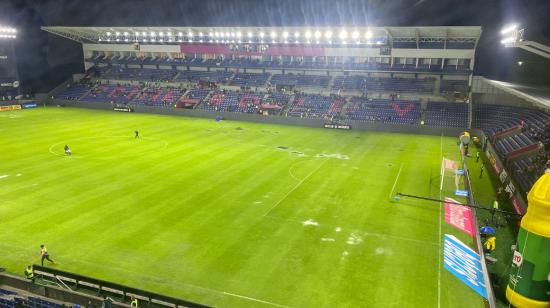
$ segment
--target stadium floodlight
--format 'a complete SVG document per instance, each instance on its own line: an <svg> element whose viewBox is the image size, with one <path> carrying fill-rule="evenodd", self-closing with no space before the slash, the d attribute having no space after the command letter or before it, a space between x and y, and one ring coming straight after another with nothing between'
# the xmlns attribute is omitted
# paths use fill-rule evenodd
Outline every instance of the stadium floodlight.
<svg viewBox="0 0 550 308"><path fill-rule="evenodd" d="M356 42L357 45L360 45L361 43L358 39Z"/></svg>
<svg viewBox="0 0 550 308"><path fill-rule="evenodd" d="M288 31L284 31L283 34L282 34L285 39L288 38L289 34Z"/></svg>
<svg viewBox="0 0 550 308"><path fill-rule="evenodd" d="M142 32L143 37L144 36L147 36L147 32Z"/></svg>
<svg viewBox="0 0 550 308"><path fill-rule="evenodd" d="M330 39L331 38L333 34L331 30L327 30L329 31L326 31L324 36L325 36L326 39Z"/></svg>
<svg viewBox="0 0 550 308"><path fill-rule="evenodd" d="M198 41L201 43L203 43L203 40L201 39ZM171 41L171 40L170 39L170 41Z"/></svg>
<svg viewBox="0 0 550 308"><path fill-rule="evenodd" d="M123 36L128 36L129 33L127 32L122 33L125 35Z"/></svg>
<svg viewBox="0 0 550 308"><path fill-rule="evenodd" d="M252 32L248 32L247 34L248 38L252 38L253 37L253 33Z"/></svg>
<svg viewBox="0 0 550 308"><path fill-rule="evenodd" d="M127 38L125 38L124 41L127 42L130 40Z"/></svg>
<svg viewBox="0 0 550 308"><path fill-rule="evenodd" d="M315 31L314 35L316 39L319 39L321 36L322 35L320 31Z"/></svg>
<svg viewBox="0 0 550 308"><path fill-rule="evenodd" d="M215 36L217 38L219 35L218 31L217 33L216 31L214 34L214 38Z"/></svg>
<svg viewBox="0 0 550 308"><path fill-rule="evenodd" d="M193 37L194 33L190 31L188 33L188 37Z"/></svg>
<svg viewBox="0 0 550 308"><path fill-rule="evenodd" d="M357 39L359 37L359 33L356 29L354 32L353 30L352 37L353 39Z"/></svg>
<svg viewBox="0 0 550 308"><path fill-rule="evenodd" d="M512 37L508 37L506 38L505 38L501 40L501 44L507 44L512 43L516 41L516 38Z"/></svg>
<svg viewBox="0 0 550 308"><path fill-rule="evenodd" d="M252 43L252 40L249 40L248 43Z"/></svg>
<svg viewBox="0 0 550 308"><path fill-rule="evenodd" d="M236 33L235 35L235 32L232 32L230 33L231 37L235 37Z"/></svg>
<svg viewBox="0 0 550 308"><path fill-rule="evenodd" d="M301 37L300 36L300 32L298 31L297 31L294 33L294 37L297 38Z"/></svg>
<svg viewBox="0 0 550 308"><path fill-rule="evenodd" d="M140 35L140 33L139 32L136 32L135 31L134 36L139 37Z"/></svg>
<svg viewBox="0 0 550 308"><path fill-rule="evenodd" d="M311 41L309 40L306 41L307 44L311 44Z"/></svg>
<svg viewBox="0 0 550 308"><path fill-rule="evenodd" d="M518 66L522 66L523 62L521 61L516 62L518 63Z"/></svg>
<svg viewBox="0 0 550 308"><path fill-rule="evenodd" d="M236 34L237 37L240 38L242 37L242 34L239 30Z"/></svg>
<svg viewBox="0 0 550 308"><path fill-rule="evenodd" d="M209 43L213 43L213 40L211 39L210 38Z"/></svg>
<svg viewBox="0 0 550 308"><path fill-rule="evenodd" d="M372 32L369 30L367 30L365 34L365 38L370 39L372 36Z"/></svg>
<svg viewBox="0 0 550 308"><path fill-rule="evenodd" d="M320 44L320 41L318 40L317 39L316 44Z"/></svg>
<svg viewBox="0 0 550 308"><path fill-rule="evenodd" d="M194 41L191 39L189 39L188 42L191 43Z"/></svg>
<svg viewBox="0 0 550 308"><path fill-rule="evenodd" d="M184 35L183 34L182 32L178 32L178 36L180 37Z"/></svg>
<svg viewBox="0 0 550 308"><path fill-rule="evenodd" d="M111 35L111 32L106 32L106 35L109 36Z"/></svg>
<svg viewBox="0 0 550 308"><path fill-rule="evenodd" d="M260 32L259 34L260 38L262 38L266 35L265 34L264 32Z"/></svg>
<svg viewBox="0 0 550 308"><path fill-rule="evenodd" d="M155 32L150 32L150 36L153 37L155 36Z"/></svg>
<svg viewBox="0 0 550 308"><path fill-rule="evenodd" d="M310 30L308 30L305 32L305 36L307 39L311 38L312 34Z"/></svg>
<svg viewBox="0 0 550 308"><path fill-rule="evenodd" d="M332 40L329 40L328 43L331 44L332 44Z"/></svg>
<svg viewBox="0 0 550 308"><path fill-rule="evenodd" d="M106 38L108 39L105 41L110 42L110 38Z"/></svg>
<svg viewBox="0 0 550 308"><path fill-rule="evenodd" d="M167 32L166 35L170 37L172 36L172 32Z"/></svg>
<svg viewBox="0 0 550 308"><path fill-rule="evenodd" d="M342 40L342 44L345 45L348 43L344 40L343 42Z"/></svg>
<svg viewBox="0 0 550 308"><path fill-rule="evenodd" d="M209 32L209 37L213 37L214 35L214 33L213 32Z"/></svg>
<svg viewBox="0 0 550 308"><path fill-rule="evenodd" d="M115 34L116 36L120 36L120 32L116 32Z"/></svg>
<svg viewBox="0 0 550 308"><path fill-rule="evenodd" d="M295 40L295 43L298 44L300 42L297 40Z"/></svg>
<svg viewBox="0 0 550 308"><path fill-rule="evenodd" d="M513 24L509 25L505 27L501 30L501 35L503 35L507 34L516 30L518 26L517 24Z"/></svg>
<svg viewBox="0 0 550 308"><path fill-rule="evenodd" d="M199 32L198 35L199 37L203 37L204 36L203 32Z"/></svg>
<svg viewBox="0 0 550 308"><path fill-rule="evenodd" d="M377 45L381 45L384 43L381 41L377 41L376 43Z"/></svg>
<svg viewBox="0 0 550 308"><path fill-rule="evenodd" d="M164 35L164 33L163 32L159 32L158 35L159 37L163 37Z"/></svg>
<svg viewBox="0 0 550 308"><path fill-rule="evenodd" d="M153 38L151 38L151 42L155 42L156 40Z"/></svg>
<svg viewBox="0 0 550 308"><path fill-rule="evenodd" d="M226 32L225 35L228 39L230 37L230 33L228 32Z"/></svg>
<svg viewBox="0 0 550 308"><path fill-rule="evenodd" d="M342 29L339 34L339 38L343 40L346 39L348 34L346 30L344 29Z"/></svg>
<svg viewBox="0 0 550 308"><path fill-rule="evenodd" d="M276 38L277 36L277 32L273 31L272 31L270 35L271 35L272 38Z"/></svg>

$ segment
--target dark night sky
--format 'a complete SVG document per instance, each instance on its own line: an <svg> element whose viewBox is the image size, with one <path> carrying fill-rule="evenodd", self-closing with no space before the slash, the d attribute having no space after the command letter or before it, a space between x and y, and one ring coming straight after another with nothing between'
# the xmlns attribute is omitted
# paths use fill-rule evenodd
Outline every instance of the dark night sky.
<svg viewBox="0 0 550 308"><path fill-rule="evenodd" d="M52 26L310 26L320 25L335 26L341 25L400 26L459 26L463 25L482 26L483 32L476 57L476 74L502 80L550 85L550 60L515 49L506 49L501 46L499 32L502 26L511 22L519 23L527 29L526 38L546 44L550 44L550 0L344 0L174 0L32 0L0 1L0 24L8 24L19 29L16 48L19 68L22 83L36 91L46 91L65 79L72 73L82 71L82 54L79 44L47 34L38 28L43 25ZM520 59L525 64L520 67L516 64Z"/></svg>

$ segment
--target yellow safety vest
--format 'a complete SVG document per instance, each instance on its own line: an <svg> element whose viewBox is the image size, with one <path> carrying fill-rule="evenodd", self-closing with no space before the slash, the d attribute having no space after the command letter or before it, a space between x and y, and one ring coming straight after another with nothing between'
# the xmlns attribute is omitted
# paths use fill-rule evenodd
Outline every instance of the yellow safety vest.
<svg viewBox="0 0 550 308"><path fill-rule="evenodd" d="M32 279L34 276L34 271L31 267L30 271L27 267L25 270L25 275L27 278L28 279Z"/></svg>
<svg viewBox="0 0 550 308"><path fill-rule="evenodd" d="M131 301L131 306L137 307L138 305L138 301L139 300L135 299Z"/></svg>

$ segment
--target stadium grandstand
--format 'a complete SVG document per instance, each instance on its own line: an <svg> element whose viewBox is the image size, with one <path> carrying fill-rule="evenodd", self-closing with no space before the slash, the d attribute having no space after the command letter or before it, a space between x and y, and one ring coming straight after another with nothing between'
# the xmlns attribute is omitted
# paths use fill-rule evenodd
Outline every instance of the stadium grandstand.
<svg viewBox="0 0 550 308"><path fill-rule="evenodd" d="M482 26L343 27L134 27L129 25L117 27L83 27L43 26L43 32L82 44L83 70L35 100L4 99L3 106L10 131L28 131L35 145L27 147L19 136L8 136L0 144L12 150L7 160L15 162L0 175L7 192L7 209L0 208L10 220L0 227L8 232L0 236L0 247L11 251L0 262L10 273L0 273L0 307L58 308L66 305L164 307L373 307L405 306L422 307L502 307L508 304L507 275L519 251L517 239L519 221L535 204L533 191L543 191L542 180L550 170L550 90L475 76L476 52L482 33ZM38 216L36 223L51 226L43 235L55 261L50 263L47 250L33 248L36 232L25 222ZM41 251L42 264L28 255ZM23 268L34 263L32 276ZM530 294L514 287L511 293Z"/></svg>

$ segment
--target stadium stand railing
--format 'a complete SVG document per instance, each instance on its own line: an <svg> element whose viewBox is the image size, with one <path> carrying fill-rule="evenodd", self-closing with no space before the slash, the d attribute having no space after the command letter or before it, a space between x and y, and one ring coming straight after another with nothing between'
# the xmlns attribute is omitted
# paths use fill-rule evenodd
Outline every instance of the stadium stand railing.
<svg viewBox="0 0 550 308"><path fill-rule="evenodd" d="M37 265L33 265L37 279L41 279L55 283L60 281L72 290L78 292L91 292L104 297L108 296L119 302L125 303L129 302L130 297L135 297L144 304L139 306L155 307L175 307L179 306L188 307L208 307L208 306L186 300L164 295L103 280L89 277L77 274ZM39 307L42 308L51 308L49 307Z"/></svg>

